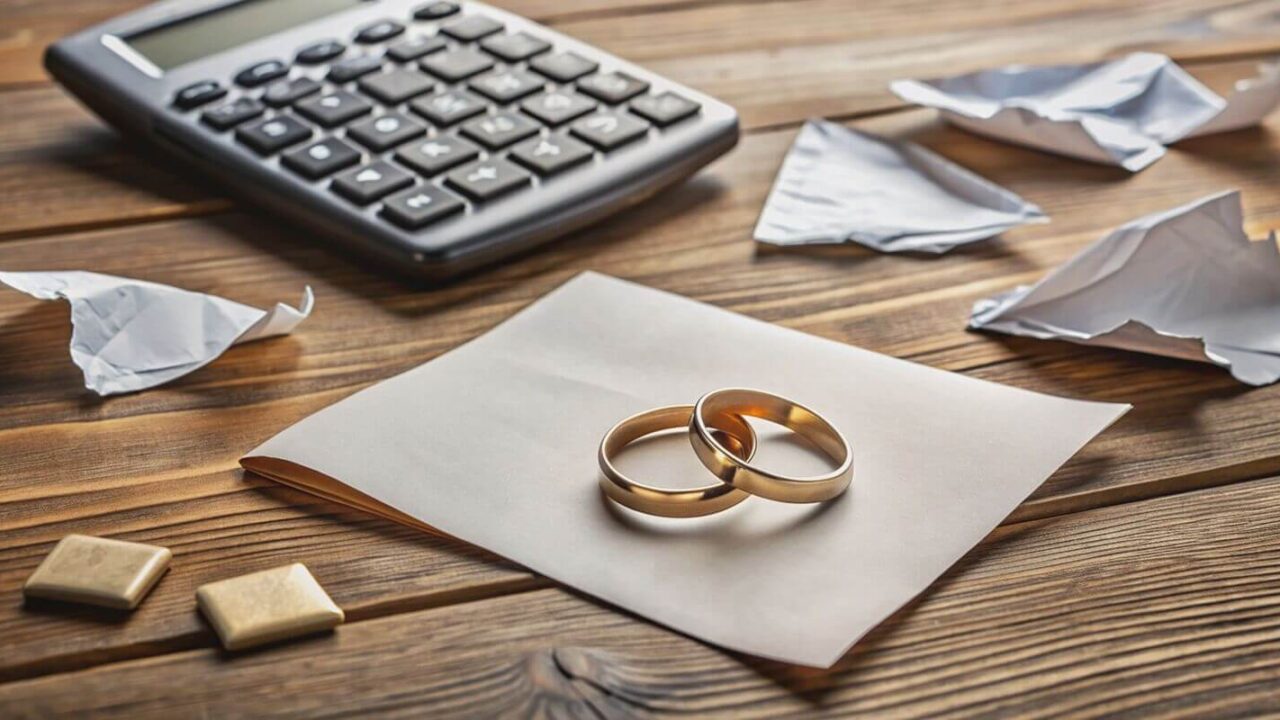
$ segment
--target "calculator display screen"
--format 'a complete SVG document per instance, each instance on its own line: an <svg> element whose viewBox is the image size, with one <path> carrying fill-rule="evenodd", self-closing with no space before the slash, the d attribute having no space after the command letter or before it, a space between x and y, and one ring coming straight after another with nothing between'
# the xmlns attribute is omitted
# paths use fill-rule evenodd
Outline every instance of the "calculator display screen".
<svg viewBox="0 0 1280 720"><path fill-rule="evenodd" d="M355 6L364 0L247 0L239 3L162 26L127 38L127 42L139 53L162 70L167 70L181 65Z"/></svg>

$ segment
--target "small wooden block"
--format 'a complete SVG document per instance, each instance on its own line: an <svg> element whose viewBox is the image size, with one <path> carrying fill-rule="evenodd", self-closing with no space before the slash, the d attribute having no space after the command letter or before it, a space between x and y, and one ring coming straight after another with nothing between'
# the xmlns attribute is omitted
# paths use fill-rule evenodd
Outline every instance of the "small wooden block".
<svg viewBox="0 0 1280 720"><path fill-rule="evenodd" d="M135 609L167 569L172 556L170 549L145 544L73 534L63 538L46 557L24 585L23 591L25 596L82 603L117 609Z"/></svg>
<svg viewBox="0 0 1280 720"><path fill-rule="evenodd" d="M344 621L344 613L330 598L304 565L296 563L290 565L210 583L197 588L198 606L216 630L226 650L237 650L333 628Z"/></svg>

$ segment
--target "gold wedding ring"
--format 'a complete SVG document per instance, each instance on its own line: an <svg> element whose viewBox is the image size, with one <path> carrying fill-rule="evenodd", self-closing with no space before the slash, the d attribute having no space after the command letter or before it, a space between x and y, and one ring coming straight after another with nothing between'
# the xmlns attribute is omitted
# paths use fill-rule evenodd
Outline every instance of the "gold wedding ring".
<svg viewBox="0 0 1280 720"><path fill-rule="evenodd" d="M720 483L684 490L665 489L638 483L626 477L613 464L612 459L621 449L640 438L665 429L690 427L694 408L691 404L658 408L623 419L606 433L599 447L598 462L603 474L600 483L605 495L620 504L643 513L667 517L694 517L716 513L734 506L748 497L747 493L728 484ZM745 462L753 456L756 444L756 436L751 426L739 415L709 411L705 416L708 435L725 454Z"/></svg>
<svg viewBox="0 0 1280 720"><path fill-rule="evenodd" d="M787 503L808 503L829 500L843 493L851 483L853 455L848 442L834 426L812 410L784 398L762 391L740 388L715 390L701 397L694 407L690 424L690 438L695 452L706 467L727 485L755 495ZM712 429L721 427L728 416L756 417L784 426L812 442L839 465L836 469L823 475L810 477L792 477L771 472L750 464L750 456L738 456L713 436Z"/></svg>

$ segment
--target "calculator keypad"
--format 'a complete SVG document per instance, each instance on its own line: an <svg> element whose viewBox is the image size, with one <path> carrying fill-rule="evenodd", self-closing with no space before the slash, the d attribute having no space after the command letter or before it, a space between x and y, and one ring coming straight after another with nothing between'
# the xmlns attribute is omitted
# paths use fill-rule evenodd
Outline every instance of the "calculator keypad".
<svg viewBox="0 0 1280 720"><path fill-rule="evenodd" d="M571 51L559 50L548 40L477 14L460 15L454 2L427 2L413 10L415 20L446 20L434 31L387 18L353 31L354 50L339 39L320 40L296 52L297 71L281 60L267 60L243 69L232 79L242 94L200 113L202 124L216 132L234 131L235 139L264 157L279 153L279 163L302 182L322 182L337 195L361 207L378 203L377 215L401 228L414 231L467 211L472 202L479 213L486 202L546 182L557 182L560 174L608 160L609 153L699 113L699 104L672 92L649 93L650 83ZM224 86L212 79L183 89L173 102L182 111L200 107L227 95ZM323 128L320 134L293 113Z"/></svg>
<svg viewBox="0 0 1280 720"><path fill-rule="evenodd" d="M493 115L480 117L467 122L462 127L462 133L491 150L496 150L535 134L539 131L539 125L523 116L512 112L501 112Z"/></svg>
<svg viewBox="0 0 1280 720"><path fill-rule="evenodd" d="M458 165L478 158L481 151L479 147L464 139L447 135L443 135L416 142L405 144L398 149L395 155L397 160L425 176L433 176Z"/></svg>
<svg viewBox="0 0 1280 720"><path fill-rule="evenodd" d="M268 155L312 137L312 129L290 115L279 115L242 126L235 132L237 139L261 154Z"/></svg>
<svg viewBox="0 0 1280 720"><path fill-rule="evenodd" d="M289 66L281 60L268 60L254 65L241 71L235 78L236 83L245 87L257 87L283 76L288 72Z"/></svg>
<svg viewBox="0 0 1280 720"><path fill-rule="evenodd" d="M621 72L612 72L588 76L578 81L577 86L580 91L606 103L615 104L624 102L647 90L650 85L646 82Z"/></svg>
<svg viewBox="0 0 1280 720"><path fill-rule="evenodd" d="M423 69L448 82L456 82L461 81L485 71L494 66L494 62L491 57L471 49L459 49L434 54L429 56L420 63Z"/></svg>
<svg viewBox="0 0 1280 720"><path fill-rule="evenodd" d="M451 90L442 93L417 99L409 105L417 113L438 126L445 127L485 112L487 104L481 98L463 90Z"/></svg>
<svg viewBox="0 0 1280 720"><path fill-rule="evenodd" d="M226 88L216 81L208 80L195 83L180 90L175 94L174 105L181 110L189 110L223 97L227 94Z"/></svg>
<svg viewBox="0 0 1280 720"><path fill-rule="evenodd" d="M393 222L407 229L416 229L464 209L465 203L449 192L429 185L412 188L387 198L383 203L382 214Z"/></svg>
<svg viewBox="0 0 1280 720"><path fill-rule="evenodd" d="M414 12L415 19L424 21L437 20L449 16L458 12L460 8L455 2L430 2L416 8Z"/></svg>
<svg viewBox="0 0 1280 720"><path fill-rule="evenodd" d="M357 42L364 44L381 43L404 32L405 28L403 24L390 20L383 20L367 26L358 31L355 38Z"/></svg>
<svg viewBox="0 0 1280 720"><path fill-rule="evenodd" d="M343 91L337 91L306 100L296 105L297 112L326 127L335 127L371 112L373 104L362 98Z"/></svg>
<svg viewBox="0 0 1280 720"><path fill-rule="evenodd" d="M441 28L441 32L463 42L470 42L498 32L504 28L502 24L490 18L480 15L470 15L447 24Z"/></svg>
<svg viewBox="0 0 1280 720"><path fill-rule="evenodd" d="M363 55L342 60L331 65L328 74L328 79L336 83L345 83L381 69L382 65L382 59L374 55Z"/></svg>
<svg viewBox="0 0 1280 720"><path fill-rule="evenodd" d="M446 49L447 43L437 35L421 35L400 40L388 46L386 53L389 58L398 62L406 63L431 53Z"/></svg>
<svg viewBox="0 0 1280 720"><path fill-rule="evenodd" d="M669 125L689 117L697 113L699 109L699 105L678 95L668 92L657 95L646 95L633 100L630 105L632 111L661 126Z"/></svg>
<svg viewBox="0 0 1280 720"><path fill-rule="evenodd" d="M513 148L510 156L523 165L542 175L551 175L586 161L594 156L592 148L568 136L551 136L534 138Z"/></svg>
<svg viewBox="0 0 1280 720"><path fill-rule="evenodd" d="M361 158L360 152L348 144L337 138L327 138L312 144L284 153L281 159L284 165L310 179L318 179L356 164Z"/></svg>
<svg viewBox="0 0 1280 720"><path fill-rule="evenodd" d="M358 167L336 176L332 186L337 193L360 205L367 205L389 194L412 184L414 179L409 173L385 161L376 161Z"/></svg>
<svg viewBox="0 0 1280 720"><path fill-rule="evenodd" d="M572 133L603 150L611 150L638 139L646 133L649 126L645 121L622 113L600 112L575 121L571 126Z"/></svg>
<svg viewBox="0 0 1280 720"><path fill-rule="evenodd" d="M524 101L520 106L524 111L546 124L553 126L557 126L588 113L597 107L596 103L580 95L564 90L558 90L540 94Z"/></svg>
<svg viewBox="0 0 1280 720"><path fill-rule="evenodd" d="M565 83L571 82L598 69L598 64L574 53L557 53L534 58L530 63L530 68L558 82Z"/></svg>
<svg viewBox="0 0 1280 720"><path fill-rule="evenodd" d="M349 126L347 130L347 135L369 149L380 152L387 150L426 133L427 127L398 113L390 113L365 119Z"/></svg>
<svg viewBox="0 0 1280 720"><path fill-rule="evenodd" d="M513 164L504 160L492 158L488 160L474 162L451 172L447 176L448 184L476 200L482 201L492 199L512 191L529 183L531 176L528 172Z"/></svg>
<svg viewBox="0 0 1280 720"><path fill-rule="evenodd" d="M245 96L207 110L200 116L206 124L218 130L226 130L239 124L262 114L265 110L263 104L254 98Z"/></svg>
<svg viewBox="0 0 1280 720"><path fill-rule="evenodd" d="M294 59L297 63L305 65L314 65L326 62L343 54L347 48L344 44L336 40L325 40L310 45L300 50Z"/></svg>
<svg viewBox="0 0 1280 720"><path fill-rule="evenodd" d="M359 82L359 88L367 94L384 103L394 105L399 104L433 89L436 82L425 74L410 69L398 68L388 72L364 76Z"/></svg>
<svg viewBox="0 0 1280 720"><path fill-rule="evenodd" d="M319 82L307 77L298 77L278 81L268 86L263 93L262 98L263 102L274 107L282 107L290 105L303 98L319 92L322 86Z"/></svg>
<svg viewBox="0 0 1280 720"><path fill-rule="evenodd" d="M495 70L472 79L468 84L472 89L498 103L505 104L513 102L543 89L544 81L537 76L517 70Z"/></svg>
<svg viewBox="0 0 1280 720"><path fill-rule="evenodd" d="M493 35L481 41L481 47L486 51L500 58L505 61L513 63L525 60L550 49L550 43L524 32L512 34Z"/></svg>

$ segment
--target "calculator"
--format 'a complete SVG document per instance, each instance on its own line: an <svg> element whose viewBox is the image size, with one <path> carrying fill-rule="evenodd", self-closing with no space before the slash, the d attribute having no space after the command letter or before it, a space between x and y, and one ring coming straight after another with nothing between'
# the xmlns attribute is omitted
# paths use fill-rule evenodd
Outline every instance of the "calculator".
<svg viewBox="0 0 1280 720"><path fill-rule="evenodd" d="M446 277L536 245L625 208L690 175L737 144L737 113L724 103L516 15L480 3L409 0L172 0L152 5L58 41L46 53L45 64L54 77L90 108L122 131L145 138L212 176L239 196L402 271L430 278Z"/></svg>

